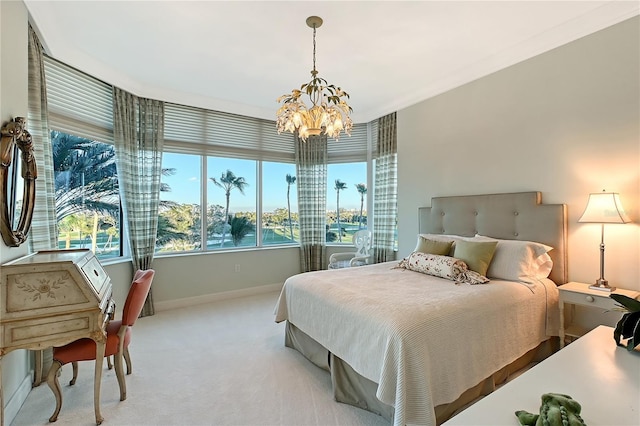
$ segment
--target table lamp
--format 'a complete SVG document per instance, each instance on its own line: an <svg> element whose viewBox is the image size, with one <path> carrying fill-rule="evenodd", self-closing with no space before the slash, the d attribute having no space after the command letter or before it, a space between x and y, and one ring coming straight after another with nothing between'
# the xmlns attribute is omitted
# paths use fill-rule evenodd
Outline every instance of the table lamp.
<svg viewBox="0 0 640 426"><path fill-rule="evenodd" d="M604 253L605 249L604 238L604 223L627 223L631 221L625 212L620 200L618 193L606 192L603 189L603 193L590 193L587 205L582 215L578 221L580 223L601 223L600 262L600 276L590 288L610 292L616 289L614 287L610 287L607 280L604 277Z"/></svg>

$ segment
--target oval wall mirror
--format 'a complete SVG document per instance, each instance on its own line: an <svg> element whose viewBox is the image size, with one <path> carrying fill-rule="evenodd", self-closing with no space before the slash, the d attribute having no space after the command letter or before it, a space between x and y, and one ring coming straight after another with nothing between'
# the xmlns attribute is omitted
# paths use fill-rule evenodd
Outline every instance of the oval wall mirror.
<svg viewBox="0 0 640 426"><path fill-rule="evenodd" d="M25 128L27 123L23 117L17 117L1 128L0 154L0 233L5 244L10 247L17 247L26 241L31 224L35 202L35 181L37 177L37 171L31 135ZM21 186L23 190L21 196L15 192ZM18 152L20 155L19 164L17 156ZM19 211L19 216L14 213ZM21 176L22 182L18 181Z"/></svg>

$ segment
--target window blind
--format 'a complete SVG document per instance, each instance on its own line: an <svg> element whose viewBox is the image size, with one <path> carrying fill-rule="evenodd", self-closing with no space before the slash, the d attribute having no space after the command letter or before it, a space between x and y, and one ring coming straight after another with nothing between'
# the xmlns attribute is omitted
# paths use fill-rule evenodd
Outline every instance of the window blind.
<svg viewBox="0 0 640 426"><path fill-rule="evenodd" d="M56 130L93 140L108 143L113 143L113 113L112 86L45 55L44 64L50 127Z"/></svg>
<svg viewBox="0 0 640 426"><path fill-rule="evenodd" d="M169 103L165 103L165 127L164 132L165 146L195 154L204 154L257 160L295 162L295 152L294 139L291 133L277 133L275 121ZM328 142L328 163L341 163L367 160L368 134L368 124L354 124L351 136L344 135L337 141L330 138Z"/></svg>
<svg viewBox="0 0 640 426"><path fill-rule="evenodd" d="M377 150L378 144L378 132L379 126L378 119L374 119L369 123L370 125L372 154L372 158L377 158L378 148Z"/></svg>
<svg viewBox="0 0 640 426"><path fill-rule="evenodd" d="M361 124L354 124L350 136L342 133L338 141L328 137L328 163L342 163L367 161L368 135L368 125L365 123Z"/></svg>
<svg viewBox="0 0 640 426"><path fill-rule="evenodd" d="M164 130L165 146L177 148L184 152L248 159L282 162L294 162L294 142L293 135L289 133L277 134L275 122L267 120L234 114L169 103L165 103L165 126Z"/></svg>
<svg viewBox="0 0 640 426"><path fill-rule="evenodd" d="M275 121L182 105L166 102L165 107L164 145L168 150L187 153L279 162L295 162L294 139L291 133L277 133ZM45 55L45 71L51 128L93 140L109 143L113 143L113 111L112 86ZM366 161L369 138L373 141L372 146L375 151L377 135L377 119L370 123L354 124L351 136L342 134L338 141L328 138L328 163L340 163Z"/></svg>

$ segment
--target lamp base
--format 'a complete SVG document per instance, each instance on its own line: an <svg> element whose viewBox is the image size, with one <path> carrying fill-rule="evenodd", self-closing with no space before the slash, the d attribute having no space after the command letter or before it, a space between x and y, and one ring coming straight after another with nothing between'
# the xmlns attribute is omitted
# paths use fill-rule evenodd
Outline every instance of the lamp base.
<svg viewBox="0 0 640 426"><path fill-rule="evenodd" d="M594 285L589 286L590 290L591 289L610 292L614 291L616 289L615 287L611 287L608 285L608 281L604 279L598 279Z"/></svg>

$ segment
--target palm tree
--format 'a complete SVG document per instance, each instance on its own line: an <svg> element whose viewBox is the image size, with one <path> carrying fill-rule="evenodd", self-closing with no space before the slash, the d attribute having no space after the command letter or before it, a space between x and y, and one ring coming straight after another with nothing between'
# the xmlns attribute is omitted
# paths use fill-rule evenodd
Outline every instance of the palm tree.
<svg viewBox="0 0 640 426"><path fill-rule="evenodd" d="M231 226L230 228L230 232L234 246L238 246L240 243L246 236L248 234L255 231L255 226L251 223L250 219L244 216L235 216L229 220Z"/></svg>
<svg viewBox="0 0 640 426"><path fill-rule="evenodd" d="M342 235L340 223L340 218L339 197L340 191L345 189L347 188L347 184L337 179L335 182L335 189L337 193L337 201L336 206L337 204L336 214L337 218L338 238L339 242L342 242Z"/></svg>
<svg viewBox="0 0 640 426"><path fill-rule="evenodd" d="M110 215L117 218L119 210L119 193L114 151L113 146L96 142L83 138L56 131L51 131L55 177L56 219L58 223L66 216L76 213L92 212Z"/></svg>
<svg viewBox="0 0 640 426"><path fill-rule="evenodd" d="M291 240L294 241L294 236L293 231L291 214L290 201L290 185L295 184L296 178L296 176L293 176L289 174L286 175L287 189L287 194L288 216L289 226L290 228Z"/></svg>
<svg viewBox="0 0 640 426"><path fill-rule="evenodd" d="M224 218L228 220L229 216L230 193L234 189L238 189L244 196L244 190L248 183L246 182L244 177L236 177L234 173L230 170L227 170L226 173L222 173L219 181L213 177L209 178L215 185L221 188L225 191L226 201L225 214ZM222 234L221 247L223 247L225 240L226 226L223 226Z"/></svg>
<svg viewBox="0 0 640 426"><path fill-rule="evenodd" d="M363 210L364 198L367 192L367 188L365 184L364 183L360 183L355 185L357 190L360 194L361 198L360 212L359 219L359 225L358 229L361 229L362 227Z"/></svg>

